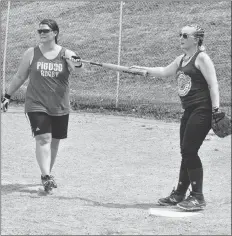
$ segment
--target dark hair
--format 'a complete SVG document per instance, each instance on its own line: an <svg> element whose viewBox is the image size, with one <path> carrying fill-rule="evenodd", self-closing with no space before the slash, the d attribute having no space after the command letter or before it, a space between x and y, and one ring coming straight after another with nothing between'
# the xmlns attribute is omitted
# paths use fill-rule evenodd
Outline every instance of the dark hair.
<svg viewBox="0 0 232 236"><path fill-rule="evenodd" d="M57 45L58 41L59 29L58 25L56 21L51 19L43 19L39 24L39 25L44 24L48 25L53 31L57 31L57 35L55 37L55 42Z"/></svg>
<svg viewBox="0 0 232 236"><path fill-rule="evenodd" d="M198 38L198 47L200 51L205 51L205 47L203 45L204 36L205 32L203 28L196 24L192 24L187 26L195 28L195 32L194 34L195 38Z"/></svg>

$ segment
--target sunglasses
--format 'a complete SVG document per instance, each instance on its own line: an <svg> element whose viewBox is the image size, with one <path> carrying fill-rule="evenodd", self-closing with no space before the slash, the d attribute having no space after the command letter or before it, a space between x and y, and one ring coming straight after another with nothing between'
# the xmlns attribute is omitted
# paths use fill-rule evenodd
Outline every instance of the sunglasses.
<svg viewBox="0 0 232 236"><path fill-rule="evenodd" d="M186 33L180 33L179 35L180 39L182 36L184 39L188 39L189 37L193 37L193 36Z"/></svg>
<svg viewBox="0 0 232 236"><path fill-rule="evenodd" d="M39 34L44 33L45 34L51 32L53 30L47 29L38 29L37 31Z"/></svg>

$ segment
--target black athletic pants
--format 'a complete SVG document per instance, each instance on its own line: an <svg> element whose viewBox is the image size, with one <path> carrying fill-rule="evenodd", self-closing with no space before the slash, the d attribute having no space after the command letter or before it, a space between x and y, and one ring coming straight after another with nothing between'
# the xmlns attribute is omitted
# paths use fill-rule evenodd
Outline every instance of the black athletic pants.
<svg viewBox="0 0 232 236"><path fill-rule="evenodd" d="M177 191L181 193L181 194L185 194L191 182L193 192L197 192L202 193L203 177L203 169L201 161L198 152L204 140L211 128L211 124L212 112L211 108L206 108L198 106L194 106L185 110L183 115L181 119L180 130L180 147L182 158L179 175L179 180L177 188Z"/></svg>
<svg viewBox="0 0 232 236"><path fill-rule="evenodd" d="M180 132L180 146L182 158L182 164L184 168L191 169L201 168L202 166L200 159L198 155L198 152L204 140L211 128L212 109L208 108L196 107L192 107L185 110L183 115L181 119Z"/></svg>

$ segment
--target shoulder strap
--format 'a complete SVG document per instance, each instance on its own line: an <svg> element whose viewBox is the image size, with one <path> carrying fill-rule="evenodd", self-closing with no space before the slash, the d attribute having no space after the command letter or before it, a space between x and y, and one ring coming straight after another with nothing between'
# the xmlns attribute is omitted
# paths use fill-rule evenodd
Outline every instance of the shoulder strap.
<svg viewBox="0 0 232 236"><path fill-rule="evenodd" d="M39 46L35 46L37 47L34 47L34 54L32 60L31 59L30 65L32 65L34 61L34 60L38 59L36 58L38 57L42 54L39 48Z"/></svg>
<svg viewBox="0 0 232 236"><path fill-rule="evenodd" d="M183 60L185 56L184 54L183 57L181 59L179 66L180 68L182 66Z"/></svg>
<svg viewBox="0 0 232 236"><path fill-rule="evenodd" d="M62 47L62 48L59 55L60 55L60 60L64 60L63 61L69 71L67 60L66 62L66 59L63 57L65 57L65 53L67 49L64 47Z"/></svg>
<svg viewBox="0 0 232 236"><path fill-rule="evenodd" d="M64 47L63 46L60 52L60 56L61 58L65 57L65 54L66 48Z"/></svg>
<svg viewBox="0 0 232 236"><path fill-rule="evenodd" d="M194 61L195 61L196 58L200 52L203 52L199 50L198 50L191 60Z"/></svg>

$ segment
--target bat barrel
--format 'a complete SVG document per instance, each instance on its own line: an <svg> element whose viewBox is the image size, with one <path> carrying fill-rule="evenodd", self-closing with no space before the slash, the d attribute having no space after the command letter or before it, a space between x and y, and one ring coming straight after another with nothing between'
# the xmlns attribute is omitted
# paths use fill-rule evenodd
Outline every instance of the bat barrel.
<svg viewBox="0 0 232 236"><path fill-rule="evenodd" d="M91 65L98 66L108 69L125 73L136 75L146 76L147 75L147 71L143 69L138 69L132 68L125 66L118 65L109 63L102 63L90 61L82 59L80 60L82 63L86 63ZM69 59L70 58L64 57L65 59Z"/></svg>

